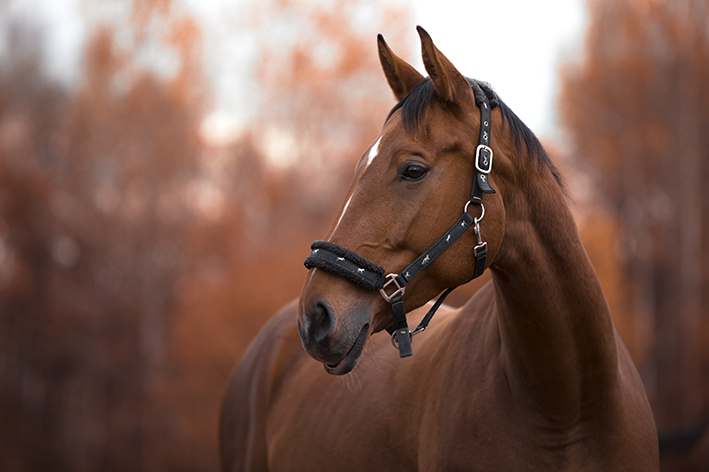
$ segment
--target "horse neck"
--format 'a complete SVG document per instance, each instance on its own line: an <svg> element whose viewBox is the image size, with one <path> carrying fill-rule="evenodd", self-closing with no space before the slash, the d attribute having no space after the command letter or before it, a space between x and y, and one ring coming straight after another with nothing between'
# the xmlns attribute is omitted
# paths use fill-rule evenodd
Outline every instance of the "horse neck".
<svg viewBox="0 0 709 472"><path fill-rule="evenodd" d="M559 185L548 168L528 173L524 184L512 186L504 194L506 221L504 241L491 268L497 305L503 357L512 389L523 392L526 399L534 401L536 406L555 417L568 419L579 414L580 405L589 405L589 398L599 398L613 389L607 387L617 378L615 336L609 309L597 277L581 243L576 226Z"/></svg>

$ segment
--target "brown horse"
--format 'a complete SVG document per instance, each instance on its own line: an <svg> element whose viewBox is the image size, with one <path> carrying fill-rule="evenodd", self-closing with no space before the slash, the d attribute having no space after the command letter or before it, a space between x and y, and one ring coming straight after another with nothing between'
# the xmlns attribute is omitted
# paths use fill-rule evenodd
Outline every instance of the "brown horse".
<svg viewBox="0 0 709 472"><path fill-rule="evenodd" d="M327 250L335 263L312 263L299 300L285 307L265 325L238 365L225 395L220 426L221 463L223 471L293 471L530 470L659 471L656 428L641 380L614 326L599 281L581 243L565 197L560 176L533 134L486 85L463 77L420 27L424 63L430 78L424 79L414 68L392 53L380 35L379 52L384 73L399 103L386 120L379 137L360 159L347 199L325 242L312 247ZM399 296L410 318L422 318L424 305L445 289L467 283L476 273L479 249L487 245L482 265L490 270L493 279L460 309L442 308L427 330L413 339L414 356L402 359L384 330L393 324L392 309L386 299ZM437 258L420 258L460 222L473 221L474 230L464 232ZM400 276L383 277L380 269L405 274L414 259L427 266L401 290L382 284ZM487 124L490 128L489 144L494 152L494 166L481 167L479 147ZM471 182L482 177L490 185L480 200L469 204ZM352 262L352 273L369 271L382 278L368 285L344 269ZM490 124L483 114L489 103L492 109ZM407 336L394 338L399 345L411 337Z"/></svg>

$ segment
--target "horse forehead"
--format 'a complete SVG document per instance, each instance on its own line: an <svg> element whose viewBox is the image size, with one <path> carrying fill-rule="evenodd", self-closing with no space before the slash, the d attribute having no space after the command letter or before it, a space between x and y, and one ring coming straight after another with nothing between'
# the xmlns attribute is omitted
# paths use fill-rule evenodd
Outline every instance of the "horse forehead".
<svg viewBox="0 0 709 472"><path fill-rule="evenodd" d="M388 151L394 150L402 145L399 138L395 135L398 133L393 133L385 128L374 142L365 153L362 158L363 165L361 165L364 174L369 174L372 167L381 167L373 165L373 164L382 160L380 156L384 154L385 149ZM385 153L391 157L392 157L394 153L390 152Z"/></svg>
<svg viewBox="0 0 709 472"><path fill-rule="evenodd" d="M373 145L370 148L368 153L367 154L367 160L365 165L365 169L369 167L373 161L377 156L379 152L379 146L383 136L380 133L380 135Z"/></svg>
<svg viewBox="0 0 709 472"><path fill-rule="evenodd" d="M407 130L402 120L394 124L397 130L398 142L404 145L408 143L427 148L432 151L438 149L461 145L468 142L472 145L477 145L477 137L473 131L480 124L475 122L475 115L465 112L455 112L438 101L434 101L425 113L421 115L415 129Z"/></svg>
<svg viewBox="0 0 709 472"><path fill-rule="evenodd" d="M383 165L389 166L391 160L397 156L401 150L407 150L413 152L417 148L435 153L437 149L456 147L471 139L467 124L455 118L441 106L433 106L429 117L420 123L417 131L407 130L401 118L400 110L391 116L378 137L365 153L362 160L365 165L361 166L367 174L374 166L380 171ZM376 160L379 165L373 166Z"/></svg>

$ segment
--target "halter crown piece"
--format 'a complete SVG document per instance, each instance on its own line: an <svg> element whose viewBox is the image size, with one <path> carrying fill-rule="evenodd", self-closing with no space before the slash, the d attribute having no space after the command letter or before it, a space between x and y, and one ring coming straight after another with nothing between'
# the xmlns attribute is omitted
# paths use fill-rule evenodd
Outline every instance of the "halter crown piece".
<svg viewBox="0 0 709 472"><path fill-rule="evenodd" d="M407 357L412 355L411 341L413 336L425 330L433 316L448 295L455 287L449 288L442 294L413 332L409 330L404 307L403 297L407 285L413 278L451 246L468 228L473 227L477 238L477 245L473 248L476 261L473 279L479 277L486 269L487 243L482 240L479 224L486 212L482 203L483 194L495 192L487 180L492 168L493 151L489 146L490 135L491 109L487 95L480 89L482 99L479 105L481 115L480 136L474 160L475 171L470 199L466 204L462 215L454 225L432 246L399 274L391 273L384 275L385 268L343 247L328 241L315 241L311 246L312 252L304 261L305 268L319 268L341 277L369 291L378 289L386 301L392 306L393 324L386 330L392 335L392 343L399 351L401 357ZM482 212L480 218L473 218L466 212L471 203L482 207Z"/></svg>

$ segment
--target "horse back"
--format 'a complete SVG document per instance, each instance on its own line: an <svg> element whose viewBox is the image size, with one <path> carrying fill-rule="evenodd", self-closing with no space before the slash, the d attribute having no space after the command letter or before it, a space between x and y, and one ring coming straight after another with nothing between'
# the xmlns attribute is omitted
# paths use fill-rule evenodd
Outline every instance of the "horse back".
<svg viewBox="0 0 709 472"><path fill-rule="evenodd" d="M266 437L266 419L278 378L277 373L288 367L287 363L295 357L288 354L294 349L303 350L294 328L296 304L295 300L283 308L264 325L235 368L231 376L222 403L219 428L219 443L221 468L223 472L252 471L268 471L268 461ZM297 336L292 340L294 331Z"/></svg>

